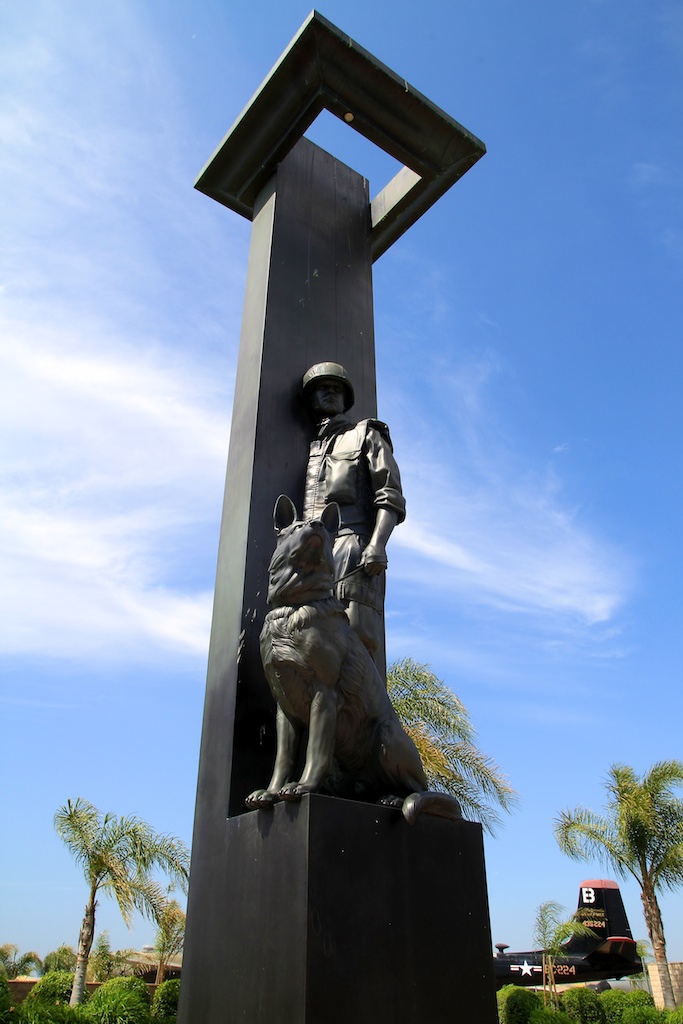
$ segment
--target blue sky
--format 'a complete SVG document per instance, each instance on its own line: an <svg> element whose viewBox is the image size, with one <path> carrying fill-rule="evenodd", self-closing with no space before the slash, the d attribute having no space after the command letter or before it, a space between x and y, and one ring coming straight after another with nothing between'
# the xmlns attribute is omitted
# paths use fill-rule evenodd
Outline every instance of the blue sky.
<svg viewBox="0 0 683 1024"><path fill-rule="evenodd" d="M604 875L599 865L573 864L559 853L552 835L553 816L580 803L598 810L606 771L617 760L643 771L658 759L681 757L681 295L683 291L683 9L675 0L435 1L419 9L403 0L330 0L321 12L480 138L488 155L374 265L379 413L390 424L409 514L391 540L387 611L388 655L427 661L467 704L481 743L520 793L520 806L486 847L493 939L528 949L536 906L549 898L573 908L580 879ZM103 810L137 815L190 842L217 542L250 224L192 189L194 178L307 15L306 3L121 0L109 5L29 0L0 11L0 211L0 520L3 842L0 852L0 940L45 953L61 942L75 943L86 895L83 881L51 829L52 814L68 798L85 797ZM314 127L311 137L369 177L374 196L392 175L391 161L329 116ZM116 946L139 946L153 938L153 927L142 920L128 933L113 905L102 900L97 920ZM670 959L683 960L683 893L662 899ZM646 935L635 884L622 889L635 936Z"/></svg>

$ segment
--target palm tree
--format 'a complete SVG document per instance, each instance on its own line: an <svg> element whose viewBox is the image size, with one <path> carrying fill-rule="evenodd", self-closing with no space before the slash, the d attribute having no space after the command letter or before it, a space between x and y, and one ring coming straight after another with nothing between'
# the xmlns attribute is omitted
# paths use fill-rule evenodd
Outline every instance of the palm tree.
<svg viewBox="0 0 683 1024"><path fill-rule="evenodd" d="M610 866L620 877L634 876L640 887L645 920L660 978L666 1008L676 1007L667 961L665 937L657 892L675 889L683 883L683 799L674 792L683 785L683 761L669 760L657 763L640 778L630 766L619 764L611 765L605 785L609 796L604 816L581 807L563 813L554 823L555 836L562 850L575 860L596 860Z"/></svg>
<svg viewBox="0 0 683 1024"><path fill-rule="evenodd" d="M131 957L135 955L135 950L128 948L116 951L112 950L108 931L104 930L98 936L93 945L88 963L87 980L102 983L107 981L114 977L127 976L134 974L134 970L129 961Z"/></svg>
<svg viewBox="0 0 683 1024"><path fill-rule="evenodd" d="M171 900L166 906L158 922L158 928L154 948L158 964L155 982L158 985L162 983L167 965L171 959L182 951L184 942L186 915L176 900Z"/></svg>
<svg viewBox="0 0 683 1024"><path fill-rule="evenodd" d="M465 707L453 692L427 667L407 658L388 666L387 687L393 705L405 729L419 750L430 787L438 791L447 792L457 797L466 816L479 820L487 831L492 833L500 818L495 805L509 812L516 801L517 795L494 761L480 751L474 744L475 731Z"/></svg>
<svg viewBox="0 0 683 1024"><path fill-rule="evenodd" d="M42 963L36 952L32 951L19 955L19 947L10 943L0 946L0 974L11 980L30 973L34 969L41 970Z"/></svg>
<svg viewBox="0 0 683 1024"><path fill-rule="evenodd" d="M147 823L135 817L116 817L108 813L104 815L86 800L79 798L74 802L68 800L54 815L54 825L57 833L83 869L88 888L88 900L79 936L76 968L70 1006L83 1001L88 960L93 943L97 897L100 891L115 898L125 922L129 925L136 910L156 920L160 918L166 904L166 890L151 877L151 871L157 867L186 890L189 868L189 852L183 842L170 836L155 833Z"/></svg>
<svg viewBox="0 0 683 1024"><path fill-rule="evenodd" d="M77 956L76 952L72 946L66 944L62 944L55 950L50 952L44 957L42 965L42 971L43 975L56 971L64 971L70 973L74 972L77 960Z"/></svg>
<svg viewBox="0 0 683 1024"><path fill-rule="evenodd" d="M559 1010L559 998L555 978L555 961L566 954L565 944L572 938L580 938L591 937L596 935L574 915L568 918L564 917L565 910L561 905L551 900L543 903L539 906L535 920L533 937L542 952L542 961L544 1005L550 1000Z"/></svg>

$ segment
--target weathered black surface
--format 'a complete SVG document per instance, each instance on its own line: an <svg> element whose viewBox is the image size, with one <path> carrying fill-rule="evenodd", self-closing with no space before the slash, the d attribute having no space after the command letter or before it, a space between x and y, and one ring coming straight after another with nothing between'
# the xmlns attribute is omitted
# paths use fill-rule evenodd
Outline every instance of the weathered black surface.
<svg viewBox="0 0 683 1024"><path fill-rule="evenodd" d="M215 596L198 792L197 825L206 808L209 831L225 816L243 813L245 796L269 777L274 747L274 706L260 663L258 639L267 607L268 566L273 549L272 510L279 493L302 497L311 426L301 402L300 381L310 364L325 357L343 360L356 383L356 411L365 416L375 414L375 389L371 271L367 234L367 181L304 139L279 169L271 189L266 190L254 230L238 364ZM193 855L204 843L196 828Z"/></svg>
<svg viewBox="0 0 683 1024"><path fill-rule="evenodd" d="M244 798L270 777L275 753L275 706L262 670L258 640L267 607L268 566L273 549L272 510L278 494L287 493L301 500L312 425L301 401L301 378L312 364L329 358L343 363L353 378L356 393L355 416L376 416L372 291L367 180L303 138L282 164L259 198L253 225L221 529L197 792L183 980L187 990L211 947L223 945L231 928L226 860L226 816L245 813Z"/></svg>
<svg viewBox="0 0 683 1024"><path fill-rule="evenodd" d="M222 865L227 900L220 915L224 923L222 942L206 943L200 968L188 980L193 1024L230 1020L269 1024L451 1024L456 1020L478 1024L496 1024L496 1012L481 829L476 824L423 817L411 828L396 810L314 795L297 805L279 804L270 812L256 811L226 823Z"/></svg>

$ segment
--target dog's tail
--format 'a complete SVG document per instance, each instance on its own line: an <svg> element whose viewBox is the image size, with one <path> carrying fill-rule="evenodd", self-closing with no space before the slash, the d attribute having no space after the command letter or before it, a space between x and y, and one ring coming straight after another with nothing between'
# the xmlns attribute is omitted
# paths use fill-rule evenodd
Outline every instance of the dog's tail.
<svg viewBox="0 0 683 1024"><path fill-rule="evenodd" d="M411 793L404 801L402 807L402 812L408 824L414 824L417 816L422 814L443 817L453 820L462 820L462 812L458 800L453 796L443 793L430 791Z"/></svg>

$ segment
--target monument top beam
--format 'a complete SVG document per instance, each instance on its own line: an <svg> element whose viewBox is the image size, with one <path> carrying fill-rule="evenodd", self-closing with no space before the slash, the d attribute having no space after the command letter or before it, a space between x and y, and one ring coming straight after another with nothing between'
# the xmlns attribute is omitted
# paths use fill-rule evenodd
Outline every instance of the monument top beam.
<svg viewBox="0 0 683 1024"><path fill-rule="evenodd" d="M197 178L196 188L239 214L251 220L257 196L281 162L323 109L329 110L402 164L402 169L372 201L372 259L377 259L486 152L486 145L317 12L312 12Z"/></svg>

